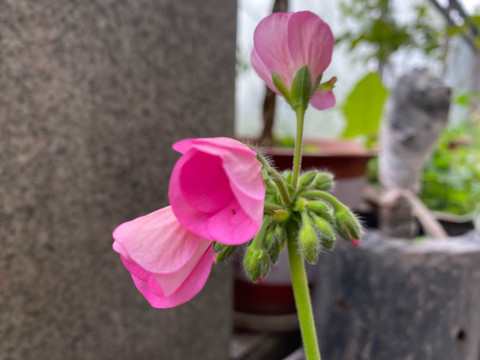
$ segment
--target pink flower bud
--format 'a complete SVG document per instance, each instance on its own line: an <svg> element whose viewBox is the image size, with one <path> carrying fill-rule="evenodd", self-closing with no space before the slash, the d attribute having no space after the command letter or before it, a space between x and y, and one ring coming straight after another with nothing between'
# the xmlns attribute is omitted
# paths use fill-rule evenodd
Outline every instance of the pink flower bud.
<svg viewBox="0 0 480 360"><path fill-rule="evenodd" d="M173 212L182 226L201 237L207 239L230 245L236 245L244 243L252 239L259 230L262 224L265 192L265 186L263 182L261 173L262 167L256 156L256 152L240 142L229 138L203 138L182 140L174 144L173 149L183 154L174 167L170 180L169 191L169 197Z"/></svg>
<svg viewBox="0 0 480 360"><path fill-rule="evenodd" d="M308 11L292 13L273 13L261 21L254 32L254 47L251 57L251 62L254 69L271 90L281 95L274 83L272 77L272 72L278 74L288 90L291 90L292 81L300 68L306 65L310 73L312 84L314 84L320 75L325 71L331 60L334 43L333 35L328 25L316 15ZM332 91L333 84L327 81L328 86L321 86L316 89L310 100L311 105L318 109L326 109L335 105L335 98Z"/></svg>
<svg viewBox="0 0 480 360"><path fill-rule="evenodd" d="M114 239L113 248L119 254L124 265L130 272L133 280L137 288L154 308L170 308L187 302L202 289L209 275L214 258L211 241L205 240L189 231L180 225L173 213L170 206L122 224L116 228L113 234Z"/></svg>

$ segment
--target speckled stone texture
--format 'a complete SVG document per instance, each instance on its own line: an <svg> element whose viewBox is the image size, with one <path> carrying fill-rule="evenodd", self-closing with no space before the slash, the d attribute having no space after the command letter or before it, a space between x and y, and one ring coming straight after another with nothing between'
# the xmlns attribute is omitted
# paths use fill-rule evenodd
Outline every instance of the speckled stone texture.
<svg viewBox="0 0 480 360"><path fill-rule="evenodd" d="M405 240L386 238L378 233L368 233L360 247L356 248L345 243L339 243L334 252L323 255L320 260L321 279L315 293L315 312L323 358L330 360L478 360L480 355L480 235L472 233L461 237L442 240L431 240L416 244Z"/></svg>
<svg viewBox="0 0 480 360"><path fill-rule="evenodd" d="M189 303L174 310L153 310L136 289L118 257L111 249L111 232L117 224L167 205L166 194L171 167L179 156L169 147L174 141L187 137L233 135L236 2L219 0L97 0L93 1L53 0L5 0L0 5L0 360L166 359L171 360L211 359L220 360L227 357L230 328L231 287L229 269L219 266L199 296Z"/></svg>

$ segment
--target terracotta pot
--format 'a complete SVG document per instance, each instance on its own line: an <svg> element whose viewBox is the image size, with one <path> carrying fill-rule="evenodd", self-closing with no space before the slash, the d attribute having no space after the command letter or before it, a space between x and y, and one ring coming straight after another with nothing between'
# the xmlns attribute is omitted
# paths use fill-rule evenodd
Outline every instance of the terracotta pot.
<svg viewBox="0 0 480 360"><path fill-rule="evenodd" d="M302 161L302 169L310 169L312 168L328 170L334 174L336 179L352 178L364 175L366 173L368 162L375 154L366 150L359 144L353 141L333 140L306 140ZM271 157L277 168L282 171L292 169L294 148L270 147L264 147L265 154Z"/></svg>

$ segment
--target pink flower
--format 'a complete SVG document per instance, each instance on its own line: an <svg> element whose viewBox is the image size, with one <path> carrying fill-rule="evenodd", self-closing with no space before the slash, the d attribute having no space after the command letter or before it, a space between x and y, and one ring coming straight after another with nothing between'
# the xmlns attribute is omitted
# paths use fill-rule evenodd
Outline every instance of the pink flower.
<svg viewBox="0 0 480 360"><path fill-rule="evenodd" d="M331 60L333 50L334 40L332 33L328 25L312 12L305 11L293 13L273 13L261 21L254 32L254 47L251 57L251 62L254 69L271 90L281 95L281 93L274 84L272 78L272 71L280 76L289 92L293 80L298 70L305 65L308 67L313 85L318 77L325 71ZM326 109L335 105L335 98L332 91L335 78L318 87L310 100L311 104L318 109Z"/></svg>
<svg viewBox="0 0 480 360"><path fill-rule="evenodd" d="M214 258L211 241L206 240L192 233L180 225L173 213L170 206L122 224L116 228L113 234L114 239L113 248L119 254L124 265L130 272L135 285L153 307L158 308L169 308L179 305L188 301L202 289L209 275Z"/></svg>
<svg viewBox="0 0 480 360"><path fill-rule="evenodd" d="M240 142L233 139L220 137L216 138L186 139L173 144L173 149L183 154L174 167L170 180L169 191L169 197L173 212L182 226L201 237L210 240L232 245L242 244L253 238L260 228L262 223L265 192L265 187L261 174L262 166L256 158L256 152Z"/></svg>

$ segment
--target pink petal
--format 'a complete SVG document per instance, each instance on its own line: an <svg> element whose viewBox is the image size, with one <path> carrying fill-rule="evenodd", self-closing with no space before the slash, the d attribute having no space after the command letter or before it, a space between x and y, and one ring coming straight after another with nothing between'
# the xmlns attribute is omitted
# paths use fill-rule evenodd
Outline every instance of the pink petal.
<svg viewBox="0 0 480 360"><path fill-rule="evenodd" d="M307 64L313 83L320 74L324 72L331 60L334 43L333 35L328 25L324 22L316 15L308 11L297 12L292 14L288 21L288 47L291 60L294 64L294 69L298 69Z"/></svg>
<svg viewBox="0 0 480 360"><path fill-rule="evenodd" d="M330 108L334 106L336 102L335 97L332 91L317 91L315 93L310 100L310 102L312 106L320 110L324 110Z"/></svg>
<svg viewBox="0 0 480 360"><path fill-rule="evenodd" d="M358 247L360 244L360 240L358 239L351 238L350 241L352 245Z"/></svg>
<svg viewBox="0 0 480 360"><path fill-rule="evenodd" d="M180 176L179 176L181 191L186 201L199 212L210 214L215 213L224 208L230 201L233 195L229 184L229 180L222 166L222 161L219 157L195 150L191 150L183 158L184 161L180 161L175 168L180 168Z"/></svg>
<svg viewBox="0 0 480 360"><path fill-rule="evenodd" d="M229 206L214 215L209 217L205 223L205 227L211 239L218 242L231 245L237 245L242 244L252 239L259 230L259 226L240 206L235 199Z"/></svg>
<svg viewBox="0 0 480 360"><path fill-rule="evenodd" d="M282 95L273 82L272 75L271 71L258 56L256 51L254 47L251 56L251 64L253 68L259 76L266 84L271 90L279 95Z"/></svg>
<svg viewBox="0 0 480 360"><path fill-rule="evenodd" d="M161 296L167 297L174 293L183 284L207 250L211 246L212 242L207 240L202 239L193 257L181 268L175 272L167 274L158 274L147 271L138 264L128 260L121 255L121 259L126 269L129 270L132 275L141 280L147 282L149 291Z"/></svg>
<svg viewBox="0 0 480 360"><path fill-rule="evenodd" d="M223 167L229 179L231 189L242 209L257 225L259 230L262 222L264 209L265 187L261 174L262 166L260 162L255 157L247 157L237 153L237 157L232 155L223 157Z"/></svg>
<svg viewBox="0 0 480 360"><path fill-rule="evenodd" d="M172 273L183 267L192 257L195 253L201 240L198 236L192 233L180 225L173 213L171 207L169 206L133 220L122 224L116 228L113 234L115 241L113 246L114 250L122 255L127 261L136 263L144 269L149 272L160 274Z"/></svg>
<svg viewBox="0 0 480 360"><path fill-rule="evenodd" d="M189 166L196 167L202 163L195 163L195 160L210 159L206 157L212 157L214 162L219 164L219 168L223 171L220 160L216 157L207 154L203 154L198 151L193 149L179 159L175 165L170 178L169 189L169 197L172 208L179 222L186 228L192 232L202 237L213 241L205 227L205 222L210 214L201 210L221 209L226 206L230 201L233 195L227 182L225 183L223 176L220 184L224 187L220 190L218 195L215 188L208 187L207 192L203 193L201 188L193 189L190 194L188 190L192 188L192 182L195 182L196 176L187 170ZM217 167L214 167L214 173L217 174ZM191 178L184 175L185 173L190 174ZM196 209L195 205L199 205L200 209ZM206 204L201 204L202 200Z"/></svg>
<svg viewBox="0 0 480 360"><path fill-rule="evenodd" d="M212 245L205 252L196 265L190 274L177 290L168 297L161 294L161 288L156 288L153 277L146 280L139 278L132 274L132 278L137 288L154 308L171 308L182 304L188 301L196 295L203 287L207 280L211 270L213 255Z"/></svg>
<svg viewBox="0 0 480 360"><path fill-rule="evenodd" d="M207 240L202 239L198 248L196 252L189 262L183 267L176 272L169 274L153 274L153 276L160 286L162 290L164 295L168 297L176 291L180 286L187 279L209 247L211 247L212 242ZM213 254L212 259L213 261Z"/></svg>
<svg viewBox="0 0 480 360"><path fill-rule="evenodd" d="M222 162L222 166L229 181L231 189L237 199L246 213L260 224L263 217L263 208L265 193L265 187L261 175L262 166L256 157L256 152L244 144L236 140L229 138L208 138L204 139L188 139L174 144L175 149L179 148L184 151L192 148L218 157ZM195 181L195 186L199 186L199 181ZM217 192L220 187L214 186Z"/></svg>
<svg viewBox="0 0 480 360"><path fill-rule="evenodd" d="M288 47L288 42L287 25L292 13L273 13L262 20L258 25L254 33L254 46L255 56L264 64L266 68L280 75L286 86L290 88L295 72L294 64L293 64ZM260 67L261 74L265 74L265 70ZM259 68L259 61L255 64Z"/></svg>
<svg viewBox="0 0 480 360"><path fill-rule="evenodd" d="M236 152L242 152L256 156L256 152L244 144L237 140L231 138L225 137L216 137L212 138L197 138L185 139L177 142L172 145L173 149L178 152L184 154L193 148L199 149L205 152L209 153L213 155L217 155L219 149L223 149Z"/></svg>
<svg viewBox="0 0 480 360"><path fill-rule="evenodd" d="M175 166L170 180L169 197L175 214L184 227L201 236L208 239L228 244L240 244L250 240L260 228L263 217L263 208L265 192L265 187L261 175L261 165L256 158L256 153L245 145L235 140L227 138L214 138L210 139L187 139L174 145L175 149L182 152L187 151ZM219 219L224 222L219 224Z"/></svg>

